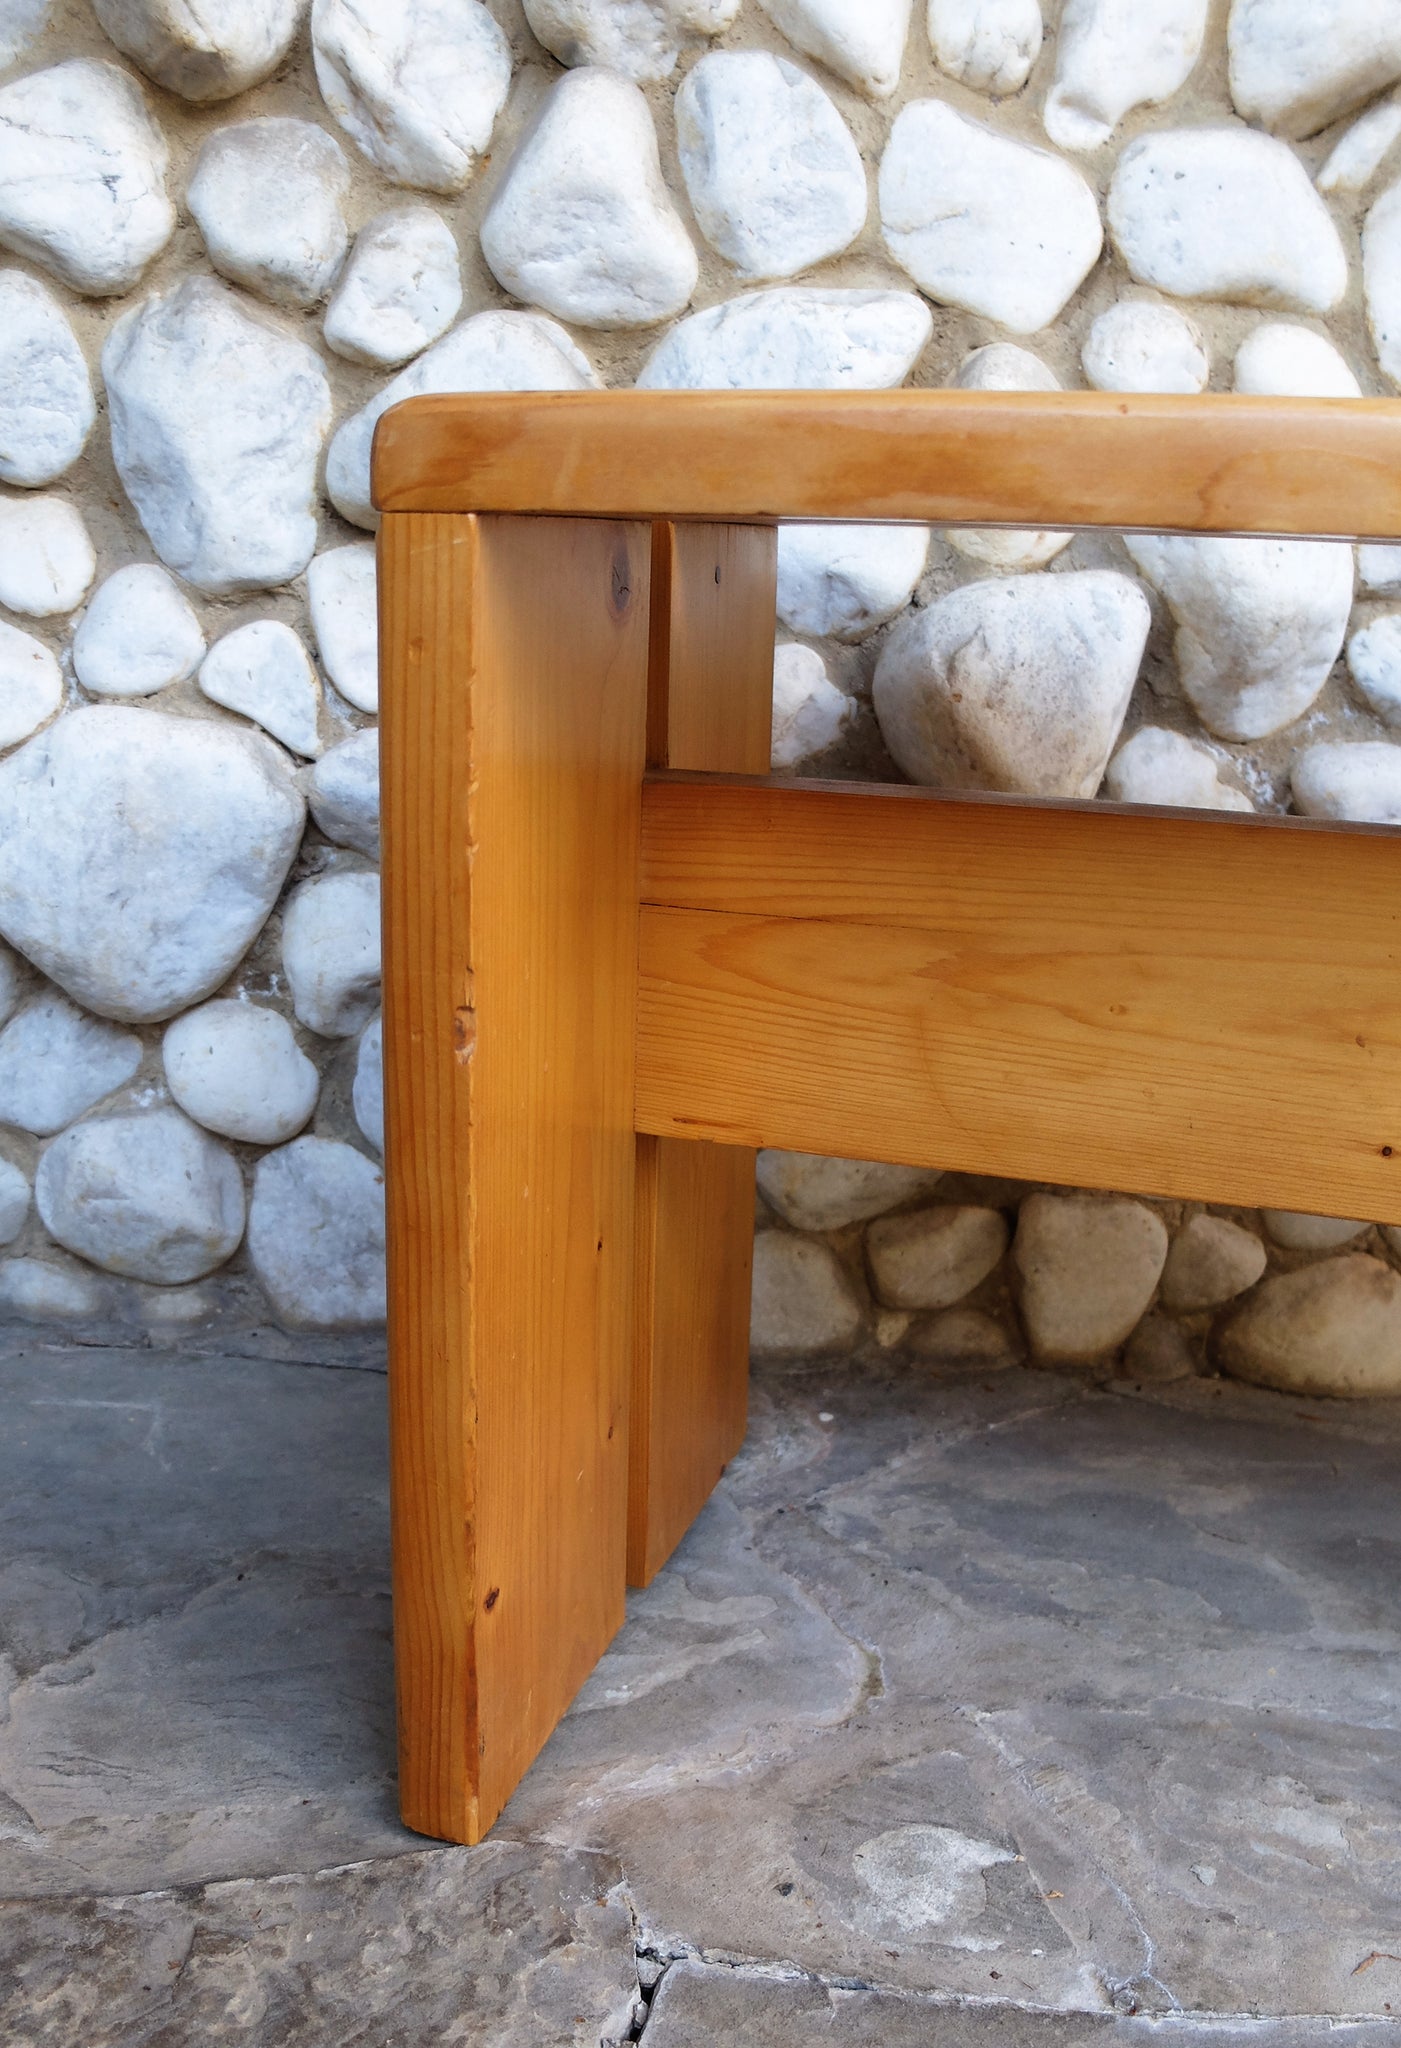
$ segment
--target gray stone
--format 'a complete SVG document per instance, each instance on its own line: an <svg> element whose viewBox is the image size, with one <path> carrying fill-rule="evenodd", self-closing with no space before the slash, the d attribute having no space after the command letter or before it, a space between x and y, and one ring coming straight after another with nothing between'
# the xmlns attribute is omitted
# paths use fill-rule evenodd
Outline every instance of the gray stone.
<svg viewBox="0 0 1401 2048"><path fill-rule="evenodd" d="M383 1078L382 1017L376 1016L362 1034L358 1050L352 1093L353 1109L357 1125L365 1139L382 1155L384 1150L384 1091Z"/></svg>
<svg viewBox="0 0 1401 2048"><path fill-rule="evenodd" d="M1363 278L1369 328L1382 369L1393 383L1401 384L1401 180L1396 181L1378 199L1365 219L1362 238Z"/></svg>
<svg viewBox="0 0 1401 2048"><path fill-rule="evenodd" d="M1255 1233L1229 1219L1202 1212L1188 1218L1174 1238L1162 1275L1162 1305L1174 1314L1192 1314L1219 1306L1254 1285L1263 1275L1268 1260L1265 1248Z"/></svg>
<svg viewBox="0 0 1401 2048"><path fill-rule="evenodd" d="M302 884L289 898L283 912L283 962L297 1017L309 1029L327 1038L355 1036L377 1007L381 967L379 881L374 873L355 870L324 874Z"/></svg>
<svg viewBox="0 0 1401 2048"><path fill-rule="evenodd" d="M854 702L831 682L821 655L814 649L792 643L775 648L771 737L771 766L776 770L790 770L836 743L854 711Z"/></svg>
<svg viewBox="0 0 1401 2048"><path fill-rule="evenodd" d="M293 1329L348 1329L379 1324L386 1314L383 1172L361 1152L337 1141L303 1137L262 1157L255 1170L247 1244L253 1267L281 1320Z"/></svg>
<svg viewBox="0 0 1401 2048"><path fill-rule="evenodd" d="M158 1108L77 1124L52 1142L41 1157L35 1185L36 1206L47 1229L62 1246L108 1272L165 1285L198 1279L226 1261L237 1247L244 1231L245 1201L241 1176L232 1155L174 1108Z"/></svg>
<svg viewBox="0 0 1401 2048"><path fill-rule="evenodd" d="M740 0L622 0L529 0L525 0L525 15L537 40L564 64L596 66L619 73L639 84L659 83L671 77L682 49L699 38L717 35L732 24L739 11Z"/></svg>
<svg viewBox="0 0 1401 2048"><path fill-rule="evenodd" d="M1210 371L1206 345L1197 325L1175 307L1137 299L1120 301L1095 318L1082 351L1082 363L1089 382L1099 390L1194 393L1205 388Z"/></svg>
<svg viewBox="0 0 1401 2048"><path fill-rule="evenodd" d="M814 523L780 526L777 541L777 613L783 624L796 633L845 641L857 641L902 612L926 567L930 537L928 527L917 525L855 525Z"/></svg>
<svg viewBox="0 0 1401 2048"><path fill-rule="evenodd" d="M53 0L0 0L0 69L7 68L24 55L44 31L52 12Z"/></svg>
<svg viewBox="0 0 1401 2048"><path fill-rule="evenodd" d="M1126 1198L1037 1193L1022 1202L1013 1249L1021 1309L1033 1354L1046 1362L1088 1363L1116 1349L1128 1336L1153 1299L1168 1251L1168 1233L1157 1214L1142 1204Z"/></svg>
<svg viewBox="0 0 1401 2048"><path fill-rule="evenodd" d="M344 210L351 178L344 154L333 138L311 122L266 115L215 132L204 143L196 159L186 199L217 272L278 305L307 310L325 298L344 259L349 239Z"/></svg>
<svg viewBox="0 0 1401 2048"><path fill-rule="evenodd" d="M889 291L803 287L776 287L740 296L693 315L673 328L649 359L636 383L640 389L879 389L901 384L930 339L933 318L914 294Z"/></svg>
<svg viewBox="0 0 1401 2048"><path fill-rule="evenodd" d="M47 496L0 500L0 604L27 617L50 617L71 611L80 603L95 575L96 557L82 516L67 500Z"/></svg>
<svg viewBox="0 0 1401 2048"><path fill-rule="evenodd" d="M784 1221L797 1230L814 1231L832 1230L868 1220L930 1191L941 1178L939 1171L851 1159L831 1158L771 1149L758 1152L756 1181L765 1200Z"/></svg>
<svg viewBox="0 0 1401 2048"><path fill-rule="evenodd" d="M1370 1227L1366 1222L1307 1213L1267 1209L1260 1212L1271 1239L1286 1249L1309 1252L1321 1252L1335 1250L1358 1237Z"/></svg>
<svg viewBox="0 0 1401 2048"><path fill-rule="evenodd" d="M124 486L161 560L206 594L219 595L274 586L302 573L315 547L317 464L332 410L323 364L314 351L262 317L256 317L225 287L198 275L128 311L108 336L102 359L111 412L113 458Z"/></svg>
<svg viewBox="0 0 1401 2048"><path fill-rule="evenodd" d="M1232 0L1228 29L1231 97L1240 114L1296 139L1310 136L1361 105L1401 75L1401 20L1388 0Z"/></svg>
<svg viewBox="0 0 1401 2048"><path fill-rule="evenodd" d="M898 86L913 0L760 0L765 12L794 47L821 62L854 87L873 98L888 98Z"/></svg>
<svg viewBox="0 0 1401 2048"><path fill-rule="evenodd" d="M1360 384L1339 351L1326 337L1292 322L1263 322L1244 340L1235 357L1234 388L1241 393L1269 396L1361 397Z"/></svg>
<svg viewBox="0 0 1401 2048"><path fill-rule="evenodd" d="M377 731L366 729L330 749L318 761L308 780L307 795L313 820L326 837L337 844L351 847L378 862L380 850L379 748Z"/></svg>
<svg viewBox="0 0 1401 2048"><path fill-rule="evenodd" d="M17 270L0 270L0 481L27 487L46 485L67 471L83 451L96 414L88 367L62 307L39 281Z"/></svg>
<svg viewBox="0 0 1401 2048"><path fill-rule="evenodd" d="M850 1280L831 1248L820 1240L776 1229L761 1231L755 1239L750 1344L758 1357L804 1357L847 1352L857 1341L863 1328L863 1311Z"/></svg>
<svg viewBox="0 0 1401 2048"><path fill-rule="evenodd" d="M290 48L305 7L305 0L199 0L196 6L188 0L93 0L94 11L110 39L157 83L188 101L203 104L230 99L258 84L276 69Z"/></svg>
<svg viewBox="0 0 1401 2048"><path fill-rule="evenodd" d="M1122 119L1136 106L1161 104L1179 92L1199 60L1207 23L1210 0L1140 0L1126 8L1120 0L1066 0L1058 31L1056 73L1043 111L1047 135L1061 148L1090 151L1106 143Z"/></svg>
<svg viewBox="0 0 1401 2048"><path fill-rule="evenodd" d="M74 710L0 764L0 932L83 1005L121 1021L161 1020L212 992L246 951L269 915L300 841L305 810L281 756L263 736L133 708L100 706Z"/></svg>
<svg viewBox="0 0 1401 2048"><path fill-rule="evenodd" d="M866 1250L875 1291L880 1300L893 1307L914 1310L944 1309L961 1300L994 1271L1006 1250L1010 1234L1001 1213L994 1209L946 1204L872 1222L866 1233Z"/></svg>
<svg viewBox="0 0 1401 2048"><path fill-rule="evenodd" d="M916 1355L949 1365L973 1367L982 1370L1002 1369L1019 1361L1024 1349L998 1319L982 1310L956 1306L916 1321L908 1334L907 1348Z"/></svg>
<svg viewBox="0 0 1401 2048"><path fill-rule="evenodd" d="M0 87L0 244L47 269L76 291L95 297L129 292L174 230L176 216L165 186L169 149L134 80L113 64L77 58Z"/></svg>
<svg viewBox="0 0 1401 2048"><path fill-rule="evenodd" d="M1027 80L1039 54L1044 36L1040 0L928 0L927 17L930 41L935 59L942 70L970 89L998 96L1017 93Z"/></svg>
<svg viewBox="0 0 1401 2048"><path fill-rule="evenodd" d="M30 1185L24 1173L10 1161L0 1158L0 1245L9 1245L20 1235L28 1216L31 1197Z"/></svg>
<svg viewBox="0 0 1401 2048"><path fill-rule="evenodd" d="M1069 545L1073 535L1067 531L957 527L948 529L944 537L959 554L1004 574L1045 566ZM1034 353L1015 344L995 343L974 350L964 358L951 381L953 388L981 391L1058 391L1062 388L1052 369Z"/></svg>
<svg viewBox="0 0 1401 2048"><path fill-rule="evenodd" d="M307 570L308 603L313 631L325 671L341 695L356 709L370 714L378 710L378 623L376 554L372 545L357 543L315 556Z"/></svg>
<svg viewBox="0 0 1401 2048"><path fill-rule="evenodd" d="M1268 1279L1215 1333L1212 1350L1219 1365L1234 1377L1294 1394L1359 1398L1401 1395L1401 1276L1376 1257L1354 1252Z"/></svg>
<svg viewBox="0 0 1401 2048"><path fill-rule="evenodd" d="M41 1136L53 1135L133 1078L141 1064L143 1046L136 1036L83 1013L57 992L43 992L27 1002L0 1032L0 1120Z"/></svg>
<svg viewBox="0 0 1401 2048"><path fill-rule="evenodd" d="M1084 571L1061 575L1037 575L965 585L896 626L883 648L873 682L873 700L883 736L897 764L910 779L937 787L1010 791L1045 796L1090 797L1099 787L1133 689L1149 627L1149 606L1138 585L1113 571Z"/></svg>
<svg viewBox="0 0 1401 2048"><path fill-rule="evenodd" d="M210 700L255 721L292 751L304 757L315 757L323 750L319 734L320 686L309 656L294 629L279 620L260 619L238 627L217 641L202 661L198 675L200 691Z"/></svg>
<svg viewBox="0 0 1401 2048"><path fill-rule="evenodd" d="M335 352L351 361L393 368L414 356L445 333L460 312L463 297L458 246L448 223L429 206L408 206L380 214L362 228L328 306L323 327L326 344Z"/></svg>
<svg viewBox="0 0 1401 2048"><path fill-rule="evenodd" d="M270 1145L287 1141L305 1125L315 1108L319 1087L318 1070L299 1048L290 1025L280 1013L246 1001L215 1000L184 1013L167 1027L162 1046L165 1076L176 1103L197 1123L221 1136L248 1143Z"/></svg>
<svg viewBox="0 0 1401 2048"><path fill-rule="evenodd" d="M1304 748L1292 761L1291 786L1296 808L1306 816L1385 824L1401 824L1401 746L1380 742L1324 742Z"/></svg>
<svg viewBox="0 0 1401 2048"><path fill-rule="evenodd" d="M63 694L63 680L57 659L41 641L0 620L0 748L10 747L30 736L59 709Z"/></svg>
<svg viewBox="0 0 1401 2048"><path fill-rule="evenodd" d="M1354 686L1369 710L1390 727L1401 726L1401 613L1386 613L1375 619L1350 639L1347 646L1347 664Z"/></svg>
<svg viewBox="0 0 1401 2048"><path fill-rule="evenodd" d="M1121 1363L1122 1377L1142 1383L1167 1385L1195 1375L1201 1368L1199 1352L1191 1337L1182 1327L1165 1316L1149 1314L1134 1330L1127 1341Z"/></svg>
<svg viewBox="0 0 1401 2048"><path fill-rule="evenodd" d="M1255 809L1248 795L1222 777L1220 761L1207 747L1178 732L1154 726L1140 727L1112 758L1105 775L1105 794L1116 802L1245 812Z"/></svg>
<svg viewBox="0 0 1401 2048"><path fill-rule="evenodd" d="M188 601L165 570L153 564L131 564L114 572L99 586L78 622L72 645L73 668L84 689L98 696L124 698L150 695L193 674L205 654L205 642L200 623Z"/></svg>

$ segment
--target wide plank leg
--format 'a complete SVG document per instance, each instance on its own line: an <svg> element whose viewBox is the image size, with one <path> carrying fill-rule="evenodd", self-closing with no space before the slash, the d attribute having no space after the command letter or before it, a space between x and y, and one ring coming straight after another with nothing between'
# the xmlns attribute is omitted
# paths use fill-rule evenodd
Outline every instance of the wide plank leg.
<svg viewBox="0 0 1401 2048"><path fill-rule="evenodd" d="M389 1188L391 1469L401 1805L408 1826L451 1841L480 1841L622 1620L625 1590L628 1396L634 1310L633 1080L639 794L646 739L650 533L645 524L398 513L384 518L380 541L385 959L386 1156Z"/></svg>
<svg viewBox="0 0 1401 2048"><path fill-rule="evenodd" d="M683 1536L744 1437L747 1413L748 1341L752 1260L754 1154L747 1149L642 1136L637 1152L637 1321L630 1435L628 1578L634 1585L647 1585ZM648 730L649 766L766 774L770 755L776 532L763 526L656 523L652 530L651 651Z"/></svg>

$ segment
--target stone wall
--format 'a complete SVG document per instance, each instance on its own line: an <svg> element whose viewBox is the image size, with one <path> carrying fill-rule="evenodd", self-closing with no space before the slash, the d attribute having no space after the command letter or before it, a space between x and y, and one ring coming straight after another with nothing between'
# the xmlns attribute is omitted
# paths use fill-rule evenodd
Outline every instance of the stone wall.
<svg viewBox="0 0 1401 2048"><path fill-rule="evenodd" d="M12 1329L37 1323L370 1356L383 1303L370 428L385 403L425 390L726 385L1386 392L1401 374L1401 8L1386 0L1167 0L770 0L314 0L33 0L0 0L0 934L0 1312ZM781 537L775 766L1060 795L1401 820L1401 551L1297 544L814 528ZM869 1340L941 1355L1105 1359L1163 1377L1216 1362L1297 1387L1401 1385L1401 1291L1392 1239L1362 1223L1239 1214L773 1155L763 1160L756 1321L761 1349L836 1352Z"/></svg>

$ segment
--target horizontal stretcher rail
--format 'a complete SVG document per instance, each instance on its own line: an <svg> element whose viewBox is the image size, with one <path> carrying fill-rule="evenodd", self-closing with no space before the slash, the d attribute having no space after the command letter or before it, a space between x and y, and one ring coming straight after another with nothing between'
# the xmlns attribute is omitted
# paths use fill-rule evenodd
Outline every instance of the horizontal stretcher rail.
<svg viewBox="0 0 1401 2048"><path fill-rule="evenodd" d="M385 512L473 512L768 522L778 520L927 521L944 525L1025 525L1389 540L1401 535L1401 406L1395 401L1066 393L941 392L597 392L456 394L415 398L387 411L375 431L375 503Z"/></svg>

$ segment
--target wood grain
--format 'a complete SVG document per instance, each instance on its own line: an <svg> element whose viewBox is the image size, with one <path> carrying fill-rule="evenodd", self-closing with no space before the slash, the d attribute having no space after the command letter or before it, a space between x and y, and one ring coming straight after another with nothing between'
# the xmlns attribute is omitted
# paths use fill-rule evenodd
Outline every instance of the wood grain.
<svg viewBox="0 0 1401 2048"><path fill-rule="evenodd" d="M645 791L637 1098L642 1130L1225 1202L1270 1205L1401 1222L1401 839L1383 830L1242 817L946 797L918 791L651 778Z"/></svg>
<svg viewBox="0 0 1401 2048"><path fill-rule="evenodd" d="M1214 395L940 392L607 392L425 396L389 409L375 430L375 502L386 511L469 510L708 520L928 520L934 523L1289 534L1381 539L1401 537L1401 405L1390 399L1295 399Z"/></svg>

